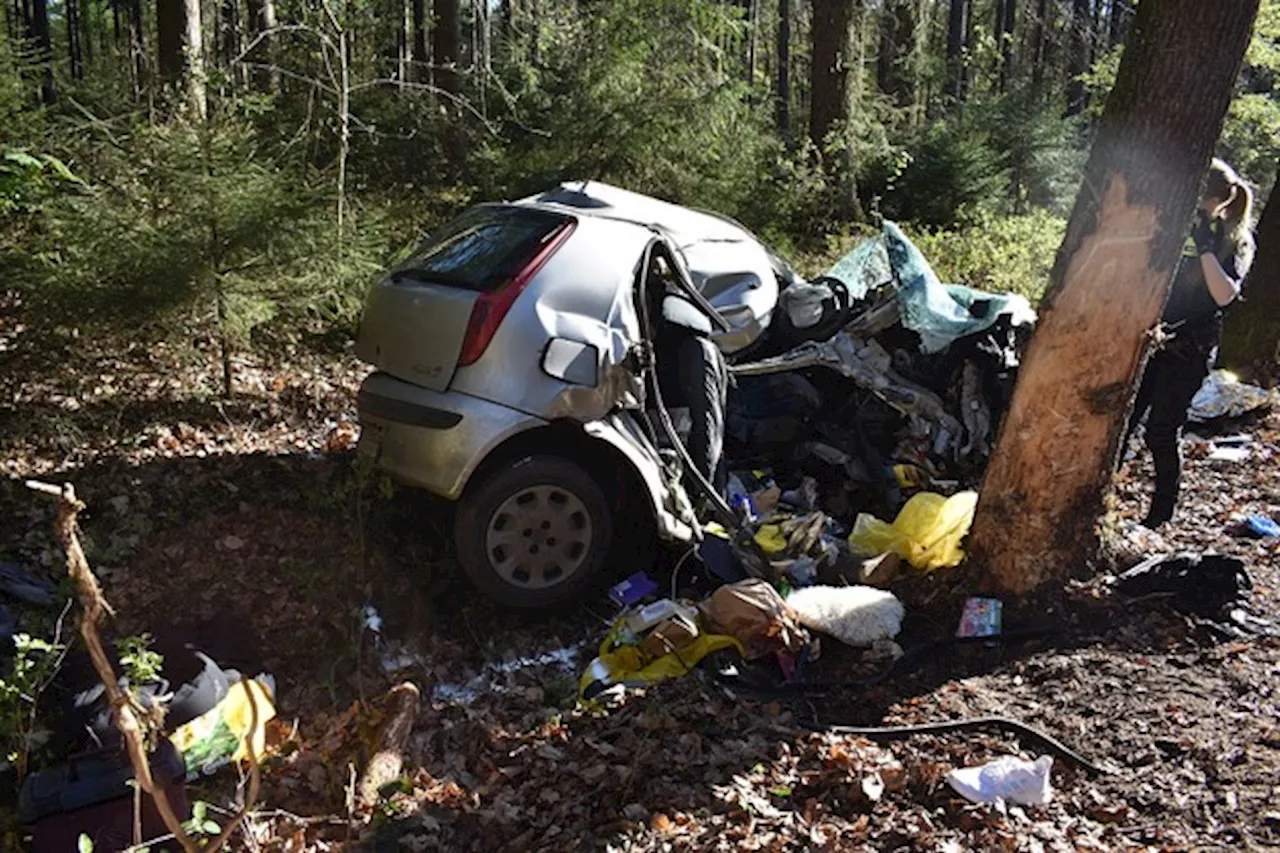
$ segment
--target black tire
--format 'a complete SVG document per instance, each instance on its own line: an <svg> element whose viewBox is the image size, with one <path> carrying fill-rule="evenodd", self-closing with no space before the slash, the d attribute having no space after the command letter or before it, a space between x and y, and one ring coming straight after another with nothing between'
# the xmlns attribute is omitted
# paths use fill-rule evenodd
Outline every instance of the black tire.
<svg viewBox="0 0 1280 853"><path fill-rule="evenodd" d="M459 562L467 577L481 592L503 606L523 610L552 608L573 598L598 577L605 563L613 537L613 517L603 490L585 469L561 457L538 455L493 470L481 481L470 484L459 504L455 522L455 539ZM494 545L499 536L507 540ZM554 536L564 531L560 541Z"/></svg>

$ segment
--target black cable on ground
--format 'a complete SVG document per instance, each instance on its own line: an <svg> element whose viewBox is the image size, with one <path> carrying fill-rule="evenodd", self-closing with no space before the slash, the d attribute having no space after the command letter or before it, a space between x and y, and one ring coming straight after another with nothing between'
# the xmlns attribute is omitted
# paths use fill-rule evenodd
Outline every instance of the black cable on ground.
<svg viewBox="0 0 1280 853"><path fill-rule="evenodd" d="M863 727L821 724L814 721L797 721L798 725L810 731L861 736L874 740L901 740L917 734L929 734L954 731L989 729L1001 729L1008 730L1037 741L1059 756L1095 775L1104 775L1111 772L1088 760L1047 733L1012 718L997 716L982 717L914 725L871 727Z"/></svg>

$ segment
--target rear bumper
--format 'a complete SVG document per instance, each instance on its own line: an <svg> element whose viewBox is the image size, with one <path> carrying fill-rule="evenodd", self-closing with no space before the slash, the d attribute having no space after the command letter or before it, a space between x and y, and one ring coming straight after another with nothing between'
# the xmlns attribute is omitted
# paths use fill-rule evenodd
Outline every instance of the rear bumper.
<svg viewBox="0 0 1280 853"><path fill-rule="evenodd" d="M374 373L362 383L357 399L362 432L358 451L378 468L398 480L452 500L458 499L475 469L491 451L508 438L528 429L547 425L546 421L510 408L458 392L437 392L397 379L385 373Z"/></svg>

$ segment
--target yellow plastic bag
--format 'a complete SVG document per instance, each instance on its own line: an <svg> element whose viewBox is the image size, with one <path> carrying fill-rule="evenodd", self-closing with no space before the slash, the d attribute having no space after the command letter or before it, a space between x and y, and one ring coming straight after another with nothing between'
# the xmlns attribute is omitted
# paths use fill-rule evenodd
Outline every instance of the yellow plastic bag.
<svg viewBox="0 0 1280 853"><path fill-rule="evenodd" d="M589 700L599 688L617 684L637 685L650 684L687 674L704 656L721 649L736 648L741 656L744 650L738 640L730 636L702 633L693 642L676 652L669 653L645 662L639 648L633 645L615 645L617 634L616 629L610 632L600 646L599 654L586 669L579 682L579 698Z"/></svg>
<svg viewBox="0 0 1280 853"><path fill-rule="evenodd" d="M868 514L859 514L849 538L850 547L855 554L868 557L891 551L917 568L926 571L958 565L964 558L961 542L972 524L978 496L975 491L964 491L949 497L924 491L909 499L891 525Z"/></svg>
<svg viewBox="0 0 1280 853"><path fill-rule="evenodd" d="M264 754L266 723L276 716L270 689L257 679L243 679L229 687L226 695L218 704L201 716L179 727L171 736L172 741L182 754L189 779L211 774L220 767L234 761L246 760L248 756L247 744L251 738L255 756L261 760Z"/></svg>

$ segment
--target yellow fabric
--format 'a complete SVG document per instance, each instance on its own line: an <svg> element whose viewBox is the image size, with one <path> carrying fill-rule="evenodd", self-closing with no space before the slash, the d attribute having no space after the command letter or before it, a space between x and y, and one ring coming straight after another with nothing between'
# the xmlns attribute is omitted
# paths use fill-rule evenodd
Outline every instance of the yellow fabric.
<svg viewBox="0 0 1280 853"><path fill-rule="evenodd" d="M277 715L270 694L263 684L253 679L243 679L230 687L221 702L201 716L179 727L171 736L171 740L183 755L189 773L199 770L210 770L228 762L246 760L248 756L247 743L251 736L255 756L262 758L265 747L265 724Z"/></svg>
<svg viewBox="0 0 1280 853"><path fill-rule="evenodd" d="M612 648L616 633L611 631L600 646L599 654L580 679L579 692L580 697L589 685L603 679L611 684L628 683L654 683L670 678L685 675L705 656L721 649L736 648L741 655L743 646L734 638L726 635L702 634L690 644L676 652L665 654L646 663L638 647L629 644Z"/></svg>
<svg viewBox="0 0 1280 853"><path fill-rule="evenodd" d="M917 568L926 571L958 565L965 556L960 544L972 525L978 494L973 491L965 491L949 497L925 491L908 500L893 523L888 524L867 514L859 514L849 538L850 547L856 554L868 557L891 551Z"/></svg>
<svg viewBox="0 0 1280 853"><path fill-rule="evenodd" d="M787 541L779 526L775 524L766 524L761 526L753 536L754 541L760 546L763 551L770 554L779 553L785 550L787 546Z"/></svg>

